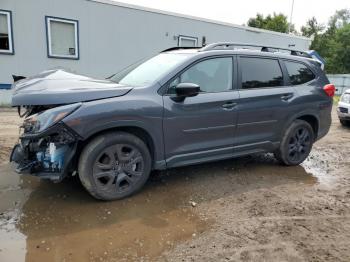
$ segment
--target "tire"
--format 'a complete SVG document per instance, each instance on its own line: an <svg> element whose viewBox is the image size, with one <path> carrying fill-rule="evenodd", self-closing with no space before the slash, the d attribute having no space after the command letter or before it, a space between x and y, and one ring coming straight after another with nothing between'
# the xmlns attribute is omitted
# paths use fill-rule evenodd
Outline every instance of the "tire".
<svg viewBox="0 0 350 262"><path fill-rule="evenodd" d="M97 199L104 200L115 200L127 197L135 193L141 189L148 179L151 169L151 155L145 143L139 138L131 134L123 132L106 133L95 138L85 146L81 154L78 167L79 177L82 184L89 193Z"/></svg>
<svg viewBox="0 0 350 262"><path fill-rule="evenodd" d="M305 121L301 120L295 120L286 130L284 134L280 144L279 149L274 152L275 157L283 164L289 166L299 165L301 163L307 158L312 148L315 138L314 132L310 124Z"/></svg>
<svg viewBox="0 0 350 262"><path fill-rule="evenodd" d="M346 126L350 126L350 121L340 119L340 121L341 125Z"/></svg>

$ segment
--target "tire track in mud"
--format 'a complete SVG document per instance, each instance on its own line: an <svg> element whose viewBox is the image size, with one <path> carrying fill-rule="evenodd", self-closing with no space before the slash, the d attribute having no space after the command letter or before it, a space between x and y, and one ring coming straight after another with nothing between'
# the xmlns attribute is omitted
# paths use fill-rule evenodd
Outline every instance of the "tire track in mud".
<svg viewBox="0 0 350 262"><path fill-rule="evenodd" d="M201 203L198 207L198 212L204 216L215 221L211 229L197 237L175 247L172 251L164 253L159 261L289 261L349 261L350 253L350 172L349 168L350 160L350 129L342 127L334 114L330 133L324 138L315 144L309 158L302 164L303 172L292 167L283 170L268 163L263 157L256 158L242 169L238 167L234 170L238 181L244 180L244 189L236 190L236 194L228 194L220 198ZM257 168L251 166L257 165Z"/></svg>

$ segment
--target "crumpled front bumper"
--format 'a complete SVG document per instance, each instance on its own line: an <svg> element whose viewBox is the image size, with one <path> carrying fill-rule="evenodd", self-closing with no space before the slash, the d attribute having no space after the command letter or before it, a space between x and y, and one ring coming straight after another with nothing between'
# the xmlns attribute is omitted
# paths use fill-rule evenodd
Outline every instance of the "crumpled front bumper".
<svg viewBox="0 0 350 262"><path fill-rule="evenodd" d="M10 156L10 162L12 162L17 173L24 174L30 174L45 179L49 179L56 182L61 181L67 174L70 170L71 164L76 152L78 142L80 138L77 134L63 123L60 122L44 131L40 133L35 133L31 134L25 133L20 137L20 143L14 146Z"/></svg>

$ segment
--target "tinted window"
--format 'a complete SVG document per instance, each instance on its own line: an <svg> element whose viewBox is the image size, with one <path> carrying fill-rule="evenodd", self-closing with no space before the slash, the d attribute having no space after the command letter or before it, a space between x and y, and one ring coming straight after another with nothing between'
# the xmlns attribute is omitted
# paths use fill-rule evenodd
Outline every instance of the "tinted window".
<svg viewBox="0 0 350 262"><path fill-rule="evenodd" d="M240 58L240 62L242 74L242 88L258 88L279 86L283 86L283 77L281 69L277 60L272 59L254 58Z"/></svg>
<svg viewBox="0 0 350 262"><path fill-rule="evenodd" d="M289 76L290 80L292 85L299 85L310 81L314 79L315 77L311 70L304 65L296 62L292 62L286 61L283 63L285 63Z"/></svg>
<svg viewBox="0 0 350 262"><path fill-rule="evenodd" d="M226 57L228 58L216 58L203 61L196 64L190 68L182 74L170 84L170 93L174 93L175 86L180 83L194 83L200 86L200 90L203 92L218 92L225 91L231 89L232 83L232 58Z"/></svg>

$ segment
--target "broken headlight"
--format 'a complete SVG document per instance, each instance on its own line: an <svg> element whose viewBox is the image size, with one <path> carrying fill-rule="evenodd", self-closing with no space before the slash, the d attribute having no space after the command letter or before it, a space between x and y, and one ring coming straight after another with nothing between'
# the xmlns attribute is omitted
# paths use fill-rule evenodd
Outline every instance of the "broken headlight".
<svg viewBox="0 0 350 262"><path fill-rule="evenodd" d="M74 103L76 104L64 105L66 106L61 106L46 110L42 112L32 115L28 117L24 120L24 126L25 132L35 133L37 132L41 132L63 119L65 117L73 112L80 107L82 103Z"/></svg>

